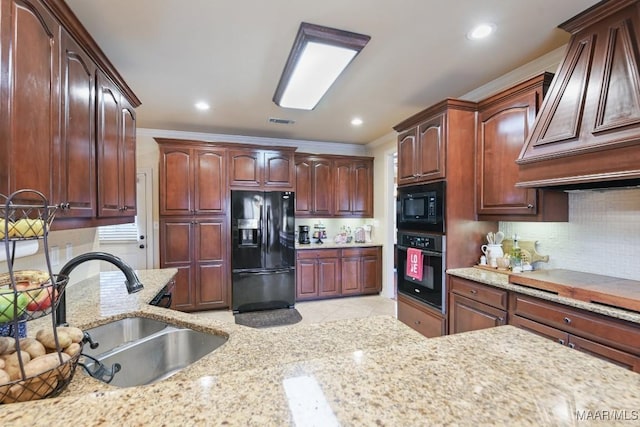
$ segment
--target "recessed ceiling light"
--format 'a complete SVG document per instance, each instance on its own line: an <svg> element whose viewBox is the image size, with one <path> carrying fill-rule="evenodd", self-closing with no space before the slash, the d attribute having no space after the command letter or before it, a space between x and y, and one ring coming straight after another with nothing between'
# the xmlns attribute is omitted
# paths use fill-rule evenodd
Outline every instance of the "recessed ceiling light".
<svg viewBox="0 0 640 427"><path fill-rule="evenodd" d="M351 124L355 126L359 126L363 124L363 120L359 118L354 118L351 120Z"/></svg>
<svg viewBox="0 0 640 427"><path fill-rule="evenodd" d="M202 110L202 111L210 109L210 105L205 102L197 102L195 105L195 106L198 110Z"/></svg>
<svg viewBox="0 0 640 427"><path fill-rule="evenodd" d="M477 26L467 33L467 38L474 40L485 38L494 32L497 27L493 24L487 23L489 24L481 24Z"/></svg>

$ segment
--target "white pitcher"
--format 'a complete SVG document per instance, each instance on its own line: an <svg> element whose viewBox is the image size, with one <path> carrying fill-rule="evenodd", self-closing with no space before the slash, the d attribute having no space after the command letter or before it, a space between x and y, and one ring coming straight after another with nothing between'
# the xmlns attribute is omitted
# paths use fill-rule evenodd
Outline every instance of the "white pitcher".
<svg viewBox="0 0 640 427"><path fill-rule="evenodd" d="M487 258L487 259L496 258L500 258L504 256L504 253L502 248L502 244L486 244L481 246L481 249L483 253Z"/></svg>

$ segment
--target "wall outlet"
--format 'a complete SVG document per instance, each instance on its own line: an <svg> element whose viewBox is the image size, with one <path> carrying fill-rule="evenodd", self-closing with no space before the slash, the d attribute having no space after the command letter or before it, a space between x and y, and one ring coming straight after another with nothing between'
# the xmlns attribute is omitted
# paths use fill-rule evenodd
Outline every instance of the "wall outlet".
<svg viewBox="0 0 640 427"><path fill-rule="evenodd" d="M66 260L70 260L73 256L73 247L71 243L67 243L66 246Z"/></svg>
<svg viewBox="0 0 640 427"><path fill-rule="evenodd" d="M59 247L57 246L52 246L50 249L50 261L52 266L58 266L60 261L59 260Z"/></svg>

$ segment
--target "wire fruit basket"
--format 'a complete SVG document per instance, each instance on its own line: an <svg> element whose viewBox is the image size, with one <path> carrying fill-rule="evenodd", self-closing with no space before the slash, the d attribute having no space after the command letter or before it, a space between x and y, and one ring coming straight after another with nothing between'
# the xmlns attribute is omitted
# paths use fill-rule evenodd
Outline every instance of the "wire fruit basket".
<svg viewBox="0 0 640 427"><path fill-rule="evenodd" d="M50 206L44 194L34 190L19 190L8 196L0 195L0 242L4 242L8 272L0 274L0 403L11 403L42 399L59 395L72 380L83 347L83 332L77 328L56 325L55 311L68 283L68 277L52 273L48 244L48 234L57 206ZM46 271L34 270L14 270L16 246L21 240L37 240L43 241L43 251L46 262ZM27 322L46 316L50 316L51 324L40 329L34 337L27 337Z"/></svg>

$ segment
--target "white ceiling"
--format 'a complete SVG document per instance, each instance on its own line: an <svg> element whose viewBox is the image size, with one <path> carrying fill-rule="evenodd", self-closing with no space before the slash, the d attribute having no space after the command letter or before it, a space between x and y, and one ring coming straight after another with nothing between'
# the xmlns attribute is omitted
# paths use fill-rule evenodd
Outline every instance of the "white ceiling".
<svg viewBox="0 0 640 427"><path fill-rule="evenodd" d="M594 4L595 0L290 0L65 0L143 103L137 110L138 127L182 131L366 144L392 131L392 126L413 114L447 97L458 97L566 43L569 36L556 26ZM303 21L369 35L372 39L313 111L283 109L272 103L272 97L299 26ZM464 36L470 28L484 20L497 24L497 32L488 39L472 42ZM201 100L209 102L213 108L205 112L196 111L194 103ZM296 124L282 125L268 123L270 117L292 119ZM361 117L365 124L357 128L349 124L354 116Z"/></svg>

